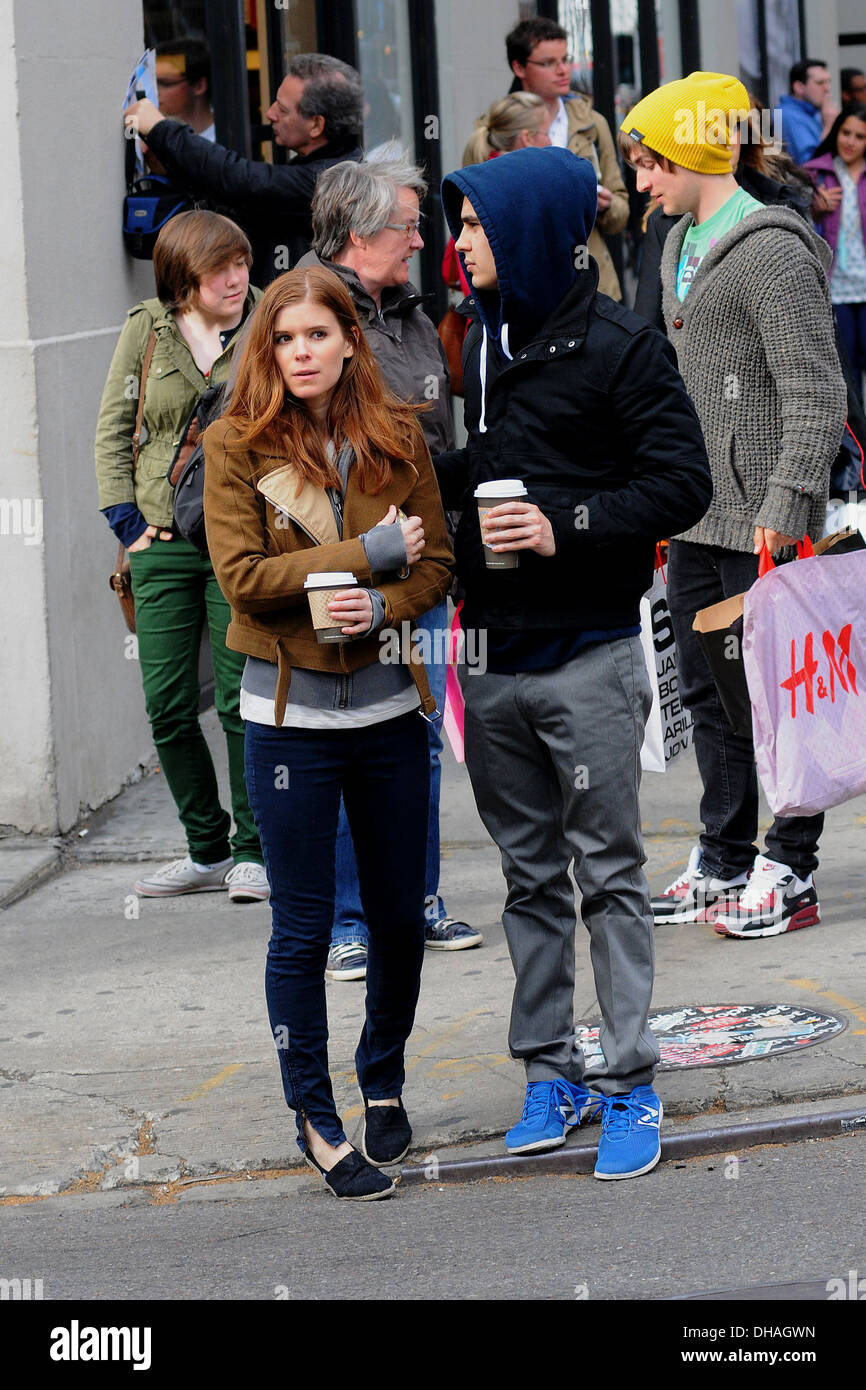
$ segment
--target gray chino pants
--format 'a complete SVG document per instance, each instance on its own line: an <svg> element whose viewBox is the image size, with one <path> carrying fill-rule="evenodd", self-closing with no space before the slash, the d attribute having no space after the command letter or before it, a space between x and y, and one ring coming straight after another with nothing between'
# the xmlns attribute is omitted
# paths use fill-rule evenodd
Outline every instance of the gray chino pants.
<svg viewBox="0 0 866 1390"><path fill-rule="evenodd" d="M594 644L557 669L508 675L464 670L466 760L480 816L499 849L508 890L503 922L516 978L509 1035L511 1055L524 1060L528 1082L558 1078L590 1084L607 1095L622 1094L652 1081L660 1053L647 1024L654 972L653 931L639 814L640 748L652 696L638 636ZM590 953L602 1022L600 1038L604 1059L584 1073L584 1058L574 1036L575 900L568 871L571 860L582 897L581 916L590 936Z"/></svg>

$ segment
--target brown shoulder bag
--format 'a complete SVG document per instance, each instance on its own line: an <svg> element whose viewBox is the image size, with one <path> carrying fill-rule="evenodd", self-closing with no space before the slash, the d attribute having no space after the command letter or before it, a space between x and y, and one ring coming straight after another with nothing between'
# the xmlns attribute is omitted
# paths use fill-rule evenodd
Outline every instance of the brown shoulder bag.
<svg viewBox="0 0 866 1390"><path fill-rule="evenodd" d="M109 578L109 585L117 595L127 627L131 633L136 631L134 599L131 581L130 565L125 546L121 542L119 546L115 566ZM139 387L138 402L134 432L132 438L133 481L138 460L147 376L156 341L156 333L151 330L144 356Z"/></svg>

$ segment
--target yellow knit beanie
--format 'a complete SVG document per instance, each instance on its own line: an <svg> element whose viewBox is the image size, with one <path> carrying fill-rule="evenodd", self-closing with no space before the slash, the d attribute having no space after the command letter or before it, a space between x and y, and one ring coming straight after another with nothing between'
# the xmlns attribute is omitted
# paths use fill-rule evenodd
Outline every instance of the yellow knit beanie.
<svg viewBox="0 0 866 1390"><path fill-rule="evenodd" d="M731 75L699 71L659 87L636 104L624 119L620 129L626 136L643 144L681 166L701 174L725 174L731 172L730 148L731 132L740 117L748 112L750 105L747 91L741 82Z"/></svg>

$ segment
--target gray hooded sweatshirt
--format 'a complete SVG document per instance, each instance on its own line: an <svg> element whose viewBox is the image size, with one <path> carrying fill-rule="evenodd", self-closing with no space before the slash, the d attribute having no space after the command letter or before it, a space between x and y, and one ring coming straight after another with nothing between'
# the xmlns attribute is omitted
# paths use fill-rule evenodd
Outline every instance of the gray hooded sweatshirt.
<svg viewBox="0 0 866 1390"><path fill-rule="evenodd" d="M718 240L703 259L684 301L676 297L676 276L683 240L693 220L689 213L672 228L664 247L661 268L664 318L685 385L695 405L706 442L714 488L711 505L701 521L676 539L751 553L756 524L796 538L821 535L825 518L830 470L838 452L846 418L846 391L836 349L826 272L831 250L796 212L775 206L750 214Z"/></svg>

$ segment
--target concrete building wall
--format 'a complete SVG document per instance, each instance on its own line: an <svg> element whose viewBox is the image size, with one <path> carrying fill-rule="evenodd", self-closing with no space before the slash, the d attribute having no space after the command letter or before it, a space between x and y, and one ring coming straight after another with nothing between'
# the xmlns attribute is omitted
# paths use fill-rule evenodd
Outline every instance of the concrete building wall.
<svg viewBox="0 0 866 1390"><path fill-rule="evenodd" d="M135 0L80 0L73 6L58 6L46 0L7 0L0 9L0 98L5 136L0 161L6 195L0 217L0 259L8 296L0 353L0 433L6 445L2 495L42 503L43 543L28 544L25 537L1 536L4 582L0 590L0 769L0 826L52 833L73 826L82 808L99 805L119 790L139 762L152 750L136 660L127 660L126 629L106 581L117 549L98 507L92 456L94 426L107 367L127 308L153 289L149 264L131 265L120 238L123 158L119 108L131 68L142 50L142 12Z"/></svg>
<svg viewBox="0 0 866 1390"><path fill-rule="evenodd" d="M0 141L0 179L6 195L0 207L0 272L6 291L0 343L0 403L3 450L0 468L0 766L0 827L50 820L52 804L52 743L50 723L50 688L45 620L46 598L38 521L41 488L39 480L35 366L29 345L20 154L16 139ZM12 10L8 4L0 8L0 122L7 136L16 129L18 93Z"/></svg>

